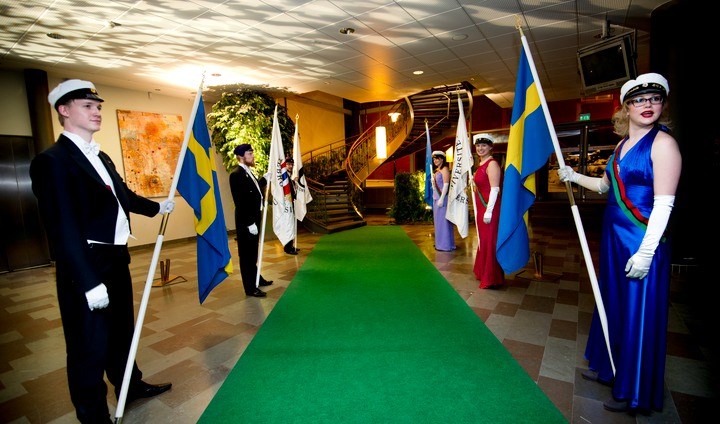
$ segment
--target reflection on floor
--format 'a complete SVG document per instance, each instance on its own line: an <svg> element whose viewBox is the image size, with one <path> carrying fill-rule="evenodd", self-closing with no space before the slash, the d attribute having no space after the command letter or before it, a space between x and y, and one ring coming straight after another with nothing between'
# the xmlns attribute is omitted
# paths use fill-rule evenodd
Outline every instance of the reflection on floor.
<svg viewBox="0 0 720 424"><path fill-rule="evenodd" d="M587 366L582 356L594 303L575 228L534 227L531 249L542 257L541 279L532 267L508 278L506 287L495 290L480 290L472 272L476 243L475 237L457 238L458 249L453 252L436 252L433 247L433 224L403 225L408 235L568 419L571 423L685 423L706 422L711 410L714 385L707 347L700 344L689 329L698 328L686 293L692 274L679 272L674 278L669 330L666 383L666 399L664 411L647 416L606 412L601 403L611 395L608 388L581 378L580 374ZM278 241L269 239L264 246L263 276L274 281L266 298L247 298L242 290L236 256L234 262L236 272L213 291L202 306L198 302L194 241L165 242L159 259L170 259L170 277L184 277L151 290L137 358L145 380L152 383L173 382L172 390L155 398L139 400L127 406L121 418L128 423L195 423L321 236L301 229L298 238L299 256L286 255ZM64 344L54 285L54 268L43 268L0 274L0 423L76 423L66 383ZM141 300L153 247L133 249L131 267L134 279L136 306ZM368 216L368 225L389 225L390 219L383 215ZM597 236L589 233L590 250L595 252ZM235 241L229 238L232 253L236 252ZM116 401L109 395L112 414Z"/></svg>

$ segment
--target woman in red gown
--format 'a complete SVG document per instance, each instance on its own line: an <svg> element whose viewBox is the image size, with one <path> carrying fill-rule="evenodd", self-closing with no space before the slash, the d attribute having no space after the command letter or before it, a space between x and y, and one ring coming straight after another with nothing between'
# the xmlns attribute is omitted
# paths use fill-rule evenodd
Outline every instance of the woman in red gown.
<svg viewBox="0 0 720 424"><path fill-rule="evenodd" d="M504 273L496 257L496 246L499 221L500 199L500 190L502 179L502 169L492 155L494 138L486 133L473 136L473 140L479 160L474 176L476 208L475 218L479 236L477 252L473 270L476 278L480 281L479 287L484 289L489 288L496 288L505 284Z"/></svg>

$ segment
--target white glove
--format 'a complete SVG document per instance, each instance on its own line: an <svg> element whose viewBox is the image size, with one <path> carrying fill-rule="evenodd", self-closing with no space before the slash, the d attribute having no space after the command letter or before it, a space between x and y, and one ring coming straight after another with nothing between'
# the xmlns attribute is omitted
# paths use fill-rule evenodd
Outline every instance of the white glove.
<svg viewBox="0 0 720 424"><path fill-rule="evenodd" d="M606 192L609 190L609 186L602 177L589 177L574 171L572 167L566 166L563 168L558 168L557 173L561 182L569 181L577 184L590 190L595 191L601 194Z"/></svg>
<svg viewBox="0 0 720 424"><path fill-rule="evenodd" d="M248 227L249 232L253 235L257 235L258 233L258 229L256 225L256 224L253 223L252 225Z"/></svg>
<svg viewBox="0 0 720 424"><path fill-rule="evenodd" d="M630 278L635 278L642 279L647 275L656 249L668 223L671 211L673 207L675 196L671 195L658 195L654 197L653 208L649 217L646 231L638 251L629 259L625 267L626 276Z"/></svg>
<svg viewBox="0 0 720 424"><path fill-rule="evenodd" d="M160 202L159 212L157 213L163 214L170 213L173 211L175 203L174 200L167 199Z"/></svg>
<svg viewBox="0 0 720 424"><path fill-rule="evenodd" d="M449 188L449 183L446 183L443 185L442 192L438 201L438 207L443 207L444 203L444 200L448 192Z"/></svg>
<svg viewBox="0 0 720 424"><path fill-rule="evenodd" d="M483 223L488 224L491 222L493 209L496 203L499 192L499 187L491 187L488 203L485 212L483 216Z"/></svg>
<svg viewBox="0 0 720 424"><path fill-rule="evenodd" d="M106 286L102 283L85 293L90 311L96 309L101 309L107 307L109 303L109 299Z"/></svg>

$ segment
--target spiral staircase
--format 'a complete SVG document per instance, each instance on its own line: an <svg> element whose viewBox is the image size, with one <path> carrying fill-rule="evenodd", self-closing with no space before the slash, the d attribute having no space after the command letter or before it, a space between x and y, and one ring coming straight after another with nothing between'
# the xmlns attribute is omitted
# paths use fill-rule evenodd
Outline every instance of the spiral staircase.
<svg viewBox="0 0 720 424"><path fill-rule="evenodd" d="M313 199L307 206L307 213L302 224L312 232L333 233L366 225L363 215L363 194L367 178L383 163L413 154L426 148L426 121L432 143L455 135L459 114L457 99L461 99L466 119L472 114L472 86L466 81L458 84L438 86L404 98L396 102L360 135L326 145L303 154L303 167ZM376 150L375 139L375 128L384 125L387 135L387 158L379 158ZM389 117L396 113L396 122Z"/></svg>

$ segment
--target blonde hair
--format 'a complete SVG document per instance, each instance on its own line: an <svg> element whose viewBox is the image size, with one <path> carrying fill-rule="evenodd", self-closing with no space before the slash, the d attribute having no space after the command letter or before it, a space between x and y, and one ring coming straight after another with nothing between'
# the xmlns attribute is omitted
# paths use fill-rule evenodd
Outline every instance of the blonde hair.
<svg viewBox="0 0 720 424"><path fill-rule="evenodd" d="M628 137L629 131L629 113L628 109L629 107L628 102L624 102L620 107L613 115L611 119L614 127L614 132L622 138ZM661 124L671 129L671 122L667 106L667 99L665 99L660 116L655 122L657 124Z"/></svg>

